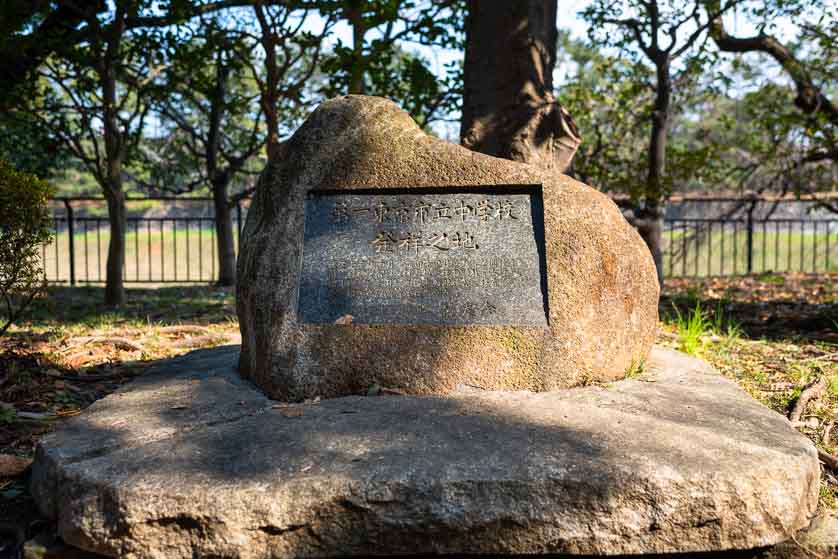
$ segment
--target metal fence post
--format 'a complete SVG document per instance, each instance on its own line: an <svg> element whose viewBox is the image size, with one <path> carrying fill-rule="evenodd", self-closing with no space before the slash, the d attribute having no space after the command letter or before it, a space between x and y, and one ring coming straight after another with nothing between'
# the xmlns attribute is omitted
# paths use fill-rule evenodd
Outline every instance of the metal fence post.
<svg viewBox="0 0 838 559"><path fill-rule="evenodd" d="M753 213L756 205L756 201L752 201L748 208L747 213L746 228L747 226L747 274L752 274L753 270L753 228L754 230L753 221Z"/></svg>
<svg viewBox="0 0 838 559"><path fill-rule="evenodd" d="M65 208L68 222L69 256L70 284L74 286L76 283L75 262L74 231L74 214L70 199L64 199L63 201Z"/></svg>

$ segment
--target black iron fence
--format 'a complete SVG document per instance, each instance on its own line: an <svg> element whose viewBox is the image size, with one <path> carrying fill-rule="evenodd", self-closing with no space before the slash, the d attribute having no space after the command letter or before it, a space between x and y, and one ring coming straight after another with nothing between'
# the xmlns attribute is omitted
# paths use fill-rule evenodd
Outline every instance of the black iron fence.
<svg viewBox="0 0 838 559"><path fill-rule="evenodd" d="M210 283L217 280L218 272L215 219L210 198L163 198L130 199L127 203L129 215L126 221L126 242L123 272L125 281L132 283ZM47 281L59 283L103 283L106 278L106 264L110 233L109 223L103 201L99 198L62 198L53 201L54 236L51 242L43 246L41 252L43 268ZM247 211L247 203L240 201L233 207L232 218L236 250Z"/></svg>
<svg viewBox="0 0 838 559"><path fill-rule="evenodd" d="M664 273L667 277L718 276L771 272L838 272L838 218L827 213L817 217L772 217L772 212L761 216L751 203L747 211L716 218L694 217L666 217L663 238ZM130 200L126 231L124 280L131 283L210 283L217 280L218 272L215 221L211 198L148 198ZM68 198L53 200L55 236L41 251L45 275L48 281L71 284L104 282L109 236L109 225L103 200L96 198ZM245 200L234 207L232 217L236 248L246 216L248 204Z"/></svg>
<svg viewBox="0 0 838 559"><path fill-rule="evenodd" d="M666 220L663 240L664 274L668 277L708 277L773 272L838 272L838 219L735 219L711 219L694 218Z"/></svg>

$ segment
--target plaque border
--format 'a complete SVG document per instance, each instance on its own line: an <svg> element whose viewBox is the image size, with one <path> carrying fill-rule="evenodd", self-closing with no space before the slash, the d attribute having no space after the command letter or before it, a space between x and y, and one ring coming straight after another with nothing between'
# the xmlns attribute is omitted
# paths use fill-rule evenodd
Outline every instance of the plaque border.
<svg viewBox="0 0 838 559"><path fill-rule="evenodd" d="M543 310L545 318L545 327L550 327L550 321L544 217L543 183L524 184L466 185L406 187L402 186L371 188L367 187L357 188L313 188L307 189L304 196L302 209L303 221L295 295L294 310L297 323L322 326L331 324L330 322L302 321L300 312L302 272L305 255L305 244L307 219L306 208L309 199L318 197L364 195L392 196L409 195L441 195L474 194L498 195L507 194L529 195L531 215L538 259L540 284ZM454 325L418 323L414 324L408 323L403 324L391 323L372 324L360 323L355 326L364 326L393 327L410 325L420 327L513 327L539 328L541 326L531 325L500 324L492 325L465 323Z"/></svg>

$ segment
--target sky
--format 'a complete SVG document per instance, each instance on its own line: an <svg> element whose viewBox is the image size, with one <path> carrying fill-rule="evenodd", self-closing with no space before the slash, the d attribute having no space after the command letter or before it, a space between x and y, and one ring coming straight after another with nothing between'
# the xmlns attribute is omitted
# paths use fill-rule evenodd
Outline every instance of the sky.
<svg viewBox="0 0 838 559"><path fill-rule="evenodd" d="M579 14L592 0L559 0L559 12L557 20L557 27L570 32L571 39L583 39L587 36L588 24ZM462 60L464 54L460 51L436 48L410 43L400 45L407 51L420 56L429 62L432 70L438 75L443 75L445 66L452 61ZM744 36L755 34L756 30L744 17L740 18L735 11L724 16L725 27L734 35ZM352 44L352 30L346 22L341 22L335 27L327 45L331 46L340 41L348 46ZM453 141L458 141L459 128L456 123L437 123L431 127L438 136ZM776 28L770 31L782 40L787 40L795 35L795 25L790 21L779 21ZM574 73L572 68L558 66L554 73L554 83L559 88ZM772 80L785 79L780 68L769 62L766 77ZM314 30L322 26L322 20L315 15L306 26ZM743 92L753 86L743 83L733 87ZM685 27L685 33L690 32ZM370 37L375 33L370 31Z"/></svg>

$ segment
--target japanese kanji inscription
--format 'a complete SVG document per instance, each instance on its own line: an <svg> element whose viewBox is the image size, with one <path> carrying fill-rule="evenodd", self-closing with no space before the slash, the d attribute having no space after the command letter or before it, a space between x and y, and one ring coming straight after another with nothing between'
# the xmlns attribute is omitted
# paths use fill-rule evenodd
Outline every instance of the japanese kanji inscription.
<svg viewBox="0 0 838 559"><path fill-rule="evenodd" d="M299 296L298 315L301 322L330 323L350 315L352 324L490 324L547 325L547 307L541 188L537 186L323 191L311 191L306 200L304 241Z"/></svg>

